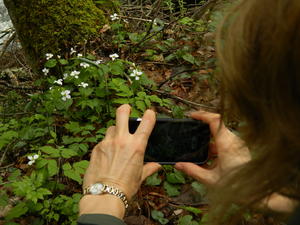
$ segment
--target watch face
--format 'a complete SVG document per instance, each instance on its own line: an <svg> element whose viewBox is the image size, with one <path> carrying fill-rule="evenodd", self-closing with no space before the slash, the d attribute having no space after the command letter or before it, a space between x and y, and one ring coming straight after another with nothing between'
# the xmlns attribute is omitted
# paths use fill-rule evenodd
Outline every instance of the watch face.
<svg viewBox="0 0 300 225"><path fill-rule="evenodd" d="M90 187L90 193L94 195L100 194L102 193L103 185L104 184L98 183L94 184Z"/></svg>

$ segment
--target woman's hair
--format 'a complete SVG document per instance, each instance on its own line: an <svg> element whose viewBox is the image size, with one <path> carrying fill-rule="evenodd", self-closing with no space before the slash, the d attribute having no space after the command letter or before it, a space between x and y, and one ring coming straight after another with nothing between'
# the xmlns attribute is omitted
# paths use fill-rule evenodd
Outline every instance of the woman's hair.
<svg viewBox="0 0 300 225"><path fill-rule="evenodd" d="M218 33L217 44L218 57L220 68L220 78L222 85L222 103L224 114L237 116L243 123L240 131L242 138L251 151L252 157L251 161L227 177L213 194L212 224L235 224L228 216L234 203L243 203L239 215L244 209L254 205L272 193L279 192L294 198L300 193L300 187L294 184L298 181L300 162L300 19L300 0L245 0L239 2L227 15Z"/></svg>

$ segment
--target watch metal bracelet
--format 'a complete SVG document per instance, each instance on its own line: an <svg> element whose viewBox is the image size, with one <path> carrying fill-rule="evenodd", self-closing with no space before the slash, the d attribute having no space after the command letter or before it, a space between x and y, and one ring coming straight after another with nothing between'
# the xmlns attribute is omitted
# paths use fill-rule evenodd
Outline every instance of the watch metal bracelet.
<svg viewBox="0 0 300 225"><path fill-rule="evenodd" d="M129 208L128 207L128 202L125 194L117 188L106 184L99 183L95 183L95 184L89 186L83 189L83 194L85 195L90 194L95 195L106 194L110 194L116 196L122 200L125 206L125 209ZM95 189L96 187L96 191Z"/></svg>

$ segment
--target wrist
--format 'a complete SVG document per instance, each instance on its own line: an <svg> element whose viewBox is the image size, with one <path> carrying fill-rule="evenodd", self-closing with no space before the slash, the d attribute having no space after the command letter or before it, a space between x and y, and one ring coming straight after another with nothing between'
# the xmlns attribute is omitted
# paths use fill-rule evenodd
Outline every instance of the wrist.
<svg viewBox="0 0 300 225"><path fill-rule="evenodd" d="M81 198L79 205L80 211L79 215L86 214L108 214L114 216L118 218L123 219L123 218L125 214L125 206L121 199L116 196L108 194L103 194L101 195L86 195Z"/></svg>

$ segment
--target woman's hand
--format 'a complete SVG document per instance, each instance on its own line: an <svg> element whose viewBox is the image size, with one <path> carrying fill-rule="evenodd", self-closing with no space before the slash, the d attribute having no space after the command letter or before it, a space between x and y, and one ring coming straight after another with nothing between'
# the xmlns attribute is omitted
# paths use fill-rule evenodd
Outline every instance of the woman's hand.
<svg viewBox="0 0 300 225"><path fill-rule="evenodd" d="M216 164L212 169L208 169L204 168L192 163L186 163L182 162L176 163L175 168L184 172L199 181L205 184L209 185L213 185L217 183L221 178L233 169L244 164L250 160L251 158L249 151L242 140L226 128L224 124L221 122L219 114L210 113L208 112L199 111L191 114L191 117L198 120L201 120L209 124L212 135L214 140L214 144L212 144L210 149L213 154L217 154Z"/></svg>
<svg viewBox="0 0 300 225"><path fill-rule="evenodd" d="M144 179L160 169L161 166L157 163L148 163L144 165L144 154L148 139L155 124L155 113L151 110L146 111L139 126L134 134L129 133L128 123L130 112L130 105L122 105L117 109L116 116L116 126L108 127L105 138L97 145L93 148L89 166L84 176L83 188L84 188L98 182L104 183L115 187L124 192L128 199L131 199L134 194L136 193ZM88 206L89 201L84 201L82 200L80 205L81 213L95 213L93 207ZM116 196L109 196L111 199ZM94 196L85 196L89 198ZM102 198L98 195L98 199Z"/></svg>

